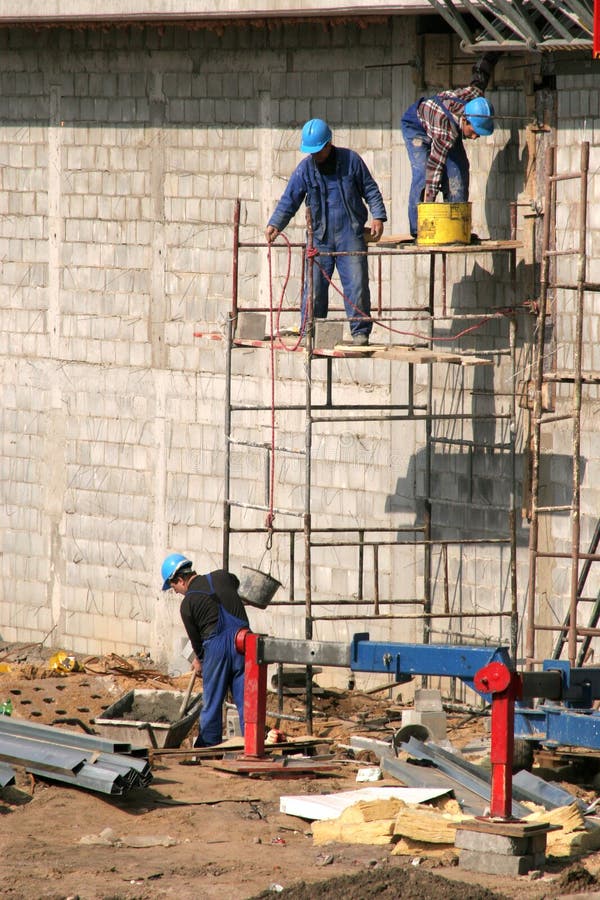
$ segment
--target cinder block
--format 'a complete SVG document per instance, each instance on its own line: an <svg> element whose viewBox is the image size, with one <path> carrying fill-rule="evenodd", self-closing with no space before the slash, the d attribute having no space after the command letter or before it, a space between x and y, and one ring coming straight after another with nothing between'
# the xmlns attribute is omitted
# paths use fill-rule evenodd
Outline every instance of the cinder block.
<svg viewBox="0 0 600 900"><path fill-rule="evenodd" d="M344 323L340 322L330 322L323 320L316 320L314 324L314 340L313 345L315 349L331 349L337 344L342 342L344 331Z"/></svg>
<svg viewBox="0 0 600 900"><path fill-rule="evenodd" d="M523 875L534 869L539 869L545 865L545 855L536 856L530 855L520 855L516 856L462 849L459 854L459 867L472 871L496 875L506 875L510 876Z"/></svg>
<svg viewBox="0 0 600 900"><path fill-rule="evenodd" d="M498 834L471 831L467 829L457 829L455 841L455 846L460 849L476 851L480 853L487 853L520 856L545 856L546 846L546 834L538 834L531 836L514 837Z"/></svg>
<svg viewBox="0 0 600 900"><path fill-rule="evenodd" d="M435 741L444 741L447 737L447 722L445 712L423 711L414 710L404 710L402 714L402 729L408 726L415 725L420 725L424 726Z"/></svg>
<svg viewBox="0 0 600 900"><path fill-rule="evenodd" d="M245 312L240 312L238 315L236 329L236 337L240 339L259 340L263 340L266 333L266 315L261 313Z"/></svg>
<svg viewBox="0 0 600 900"><path fill-rule="evenodd" d="M431 712L429 711L439 712L443 711L441 696L441 692L438 690L426 689L423 688L415 690L414 705L415 710L422 712Z"/></svg>

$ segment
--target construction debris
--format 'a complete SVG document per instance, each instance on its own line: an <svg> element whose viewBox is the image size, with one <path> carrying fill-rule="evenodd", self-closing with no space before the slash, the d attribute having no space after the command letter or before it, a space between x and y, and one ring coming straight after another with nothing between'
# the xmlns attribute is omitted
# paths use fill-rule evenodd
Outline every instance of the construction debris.
<svg viewBox="0 0 600 900"><path fill-rule="evenodd" d="M115 743L91 735L75 733L50 726L40 725L4 716L0 718L0 762L23 766L25 771L46 780L62 782L91 791L114 795L122 795L131 790L148 786L152 779L150 768L143 749L120 743L117 753Z"/></svg>
<svg viewBox="0 0 600 900"><path fill-rule="evenodd" d="M571 805L552 810L538 810L527 817L527 822L560 826L560 830L552 831L547 835L547 854L556 857L579 857L593 851L600 849L600 822L589 818L585 818L578 804L575 800Z"/></svg>
<svg viewBox="0 0 600 900"><path fill-rule="evenodd" d="M313 822L313 837L315 846L331 842L349 843L384 844L396 843L398 837L404 841L397 853L409 848L412 853L417 849L427 855L429 844L444 845L444 849L453 848L457 827L473 818L458 814L448 814L430 807L410 805L398 798L362 800L347 808L337 818Z"/></svg>
<svg viewBox="0 0 600 900"><path fill-rule="evenodd" d="M430 743L425 744L412 737L408 743L401 743L401 749L411 756L437 766L448 777L489 802L491 790L491 780L490 773L462 758L460 754L454 753ZM520 819L525 817L529 811L525 806L513 799L512 806L512 815L516 818ZM386 770L385 759L382 766Z"/></svg>
<svg viewBox="0 0 600 900"><path fill-rule="evenodd" d="M368 787L356 790L325 794L318 794L290 796L280 796L280 812L314 821L319 820L335 819L348 808L360 802L368 802L393 800L401 802L415 804L435 799L449 793L449 788L444 789L412 788L389 786L385 787Z"/></svg>

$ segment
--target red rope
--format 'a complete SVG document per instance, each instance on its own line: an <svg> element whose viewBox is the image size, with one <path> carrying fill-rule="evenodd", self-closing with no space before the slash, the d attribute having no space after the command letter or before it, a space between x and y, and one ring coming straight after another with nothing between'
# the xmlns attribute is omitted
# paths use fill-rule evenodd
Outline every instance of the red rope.
<svg viewBox="0 0 600 900"><path fill-rule="evenodd" d="M274 518L274 496L275 474L275 391L275 354L273 336L274 317L273 309L272 271L271 242L268 247L270 326L271 339L270 344L271 376L271 453L269 479L269 510L267 514L265 524L270 533L267 542L267 548L272 540L272 534ZM288 259L288 268L282 293L282 298L289 279L290 268Z"/></svg>
<svg viewBox="0 0 600 900"><path fill-rule="evenodd" d="M291 244L286 235L279 233L276 237L281 237L287 245L287 266L276 311L274 306L273 293L271 242L268 246L269 296L270 319L271 395L271 435L270 446L271 456L269 476L269 508L265 523L270 533L267 542L267 549L271 547L274 518L275 460L275 436L276 432L275 413L276 390L275 383L275 343L272 336L277 335L280 346L291 353L299 348L303 337L306 316L302 317L298 339L293 345L287 345L282 338L280 327L280 321L285 296L291 273ZM350 301L340 289L332 282L331 278L322 268L316 258L319 254L318 248L307 248L306 259L313 259L328 282L351 308L363 318L392 333L433 342L441 342L454 341L477 330L489 321L502 316L511 316L516 311L514 307L503 308L455 334L450 336L433 336L423 333L402 330L367 316Z"/></svg>
<svg viewBox="0 0 600 900"><path fill-rule="evenodd" d="M443 342L454 341L468 334L477 330L493 319L512 315L515 311L514 307L507 307L499 310L493 314L484 317L479 321L457 333L449 336L432 336L424 333L401 330L376 319L371 316L367 316L359 309L346 296L332 281L330 276L324 270L315 258L316 264L325 278L334 289L361 319L369 321L392 333L434 342ZM312 251L307 251L307 257L312 258L319 255L318 249L312 247Z"/></svg>

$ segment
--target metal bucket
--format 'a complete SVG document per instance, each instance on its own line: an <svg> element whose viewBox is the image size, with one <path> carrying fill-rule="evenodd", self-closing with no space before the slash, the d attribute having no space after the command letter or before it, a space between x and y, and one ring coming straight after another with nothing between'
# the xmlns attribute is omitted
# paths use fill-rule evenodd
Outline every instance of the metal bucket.
<svg viewBox="0 0 600 900"><path fill-rule="evenodd" d="M263 609L267 607L277 590L281 587L281 583L270 575L249 567L243 566L246 571L242 576L239 591L240 596L247 604Z"/></svg>
<svg viewBox="0 0 600 900"><path fill-rule="evenodd" d="M471 202L461 203L419 203L417 207L417 245L432 246L448 244L469 244L471 237Z"/></svg>

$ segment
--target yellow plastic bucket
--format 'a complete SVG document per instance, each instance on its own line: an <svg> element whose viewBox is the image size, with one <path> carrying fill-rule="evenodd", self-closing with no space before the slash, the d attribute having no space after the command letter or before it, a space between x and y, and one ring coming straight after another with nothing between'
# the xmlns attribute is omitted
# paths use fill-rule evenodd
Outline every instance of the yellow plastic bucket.
<svg viewBox="0 0 600 900"><path fill-rule="evenodd" d="M437 203L419 203L417 207L417 245L431 246L447 244L469 244L471 236L471 202L453 203Z"/></svg>

